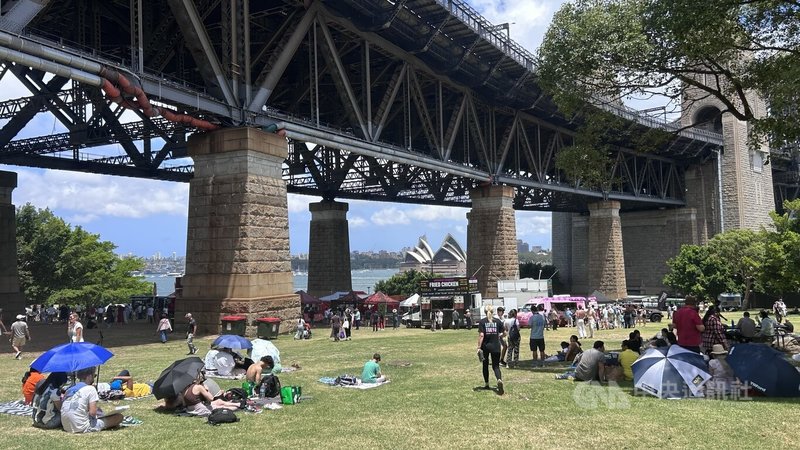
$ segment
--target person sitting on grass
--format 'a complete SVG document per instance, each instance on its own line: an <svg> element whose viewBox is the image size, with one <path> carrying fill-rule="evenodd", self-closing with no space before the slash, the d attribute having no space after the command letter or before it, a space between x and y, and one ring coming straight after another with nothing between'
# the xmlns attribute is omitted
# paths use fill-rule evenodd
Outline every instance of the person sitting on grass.
<svg viewBox="0 0 800 450"><path fill-rule="evenodd" d="M715 344L710 352L710 359L708 364L710 373L712 377L706 384L707 392L710 397L717 396L717 397L724 396L731 392L731 388L735 382L734 372L726 360L728 352L721 344Z"/></svg>
<svg viewBox="0 0 800 450"><path fill-rule="evenodd" d="M77 375L78 383L67 390L61 405L61 422L64 430L73 433L81 433L94 432L119 426L123 419L123 415L118 413L106 415L97 407L99 397L96 389L93 385L95 378L96 366L78 370Z"/></svg>
<svg viewBox="0 0 800 450"><path fill-rule="evenodd" d="M623 379L629 381L633 380L632 364L638 359L639 356L640 355L630 349L628 340L623 340L621 346L622 350L619 355L619 361L621 366L623 370Z"/></svg>
<svg viewBox="0 0 800 450"><path fill-rule="evenodd" d="M30 405L33 399L37 383L38 383L45 378L39 371L31 367L28 372L26 372L22 380L23 382L22 391L24 399L24 403L27 405Z"/></svg>
<svg viewBox="0 0 800 450"><path fill-rule="evenodd" d="M761 321L760 325L761 327L760 331L757 336L757 339L762 342L772 343L774 339L775 335L775 328L776 324L774 320L769 317L769 312L765 309L760 312Z"/></svg>
<svg viewBox="0 0 800 450"><path fill-rule="evenodd" d="M578 354L582 353L583 351L581 347L581 344L578 339L578 336L574 335L571 335L569 345L565 357L565 361L569 362L573 362Z"/></svg>
<svg viewBox="0 0 800 450"><path fill-rule="evenodd" d="M255 384L259 383L262 377L262 373L266 372L267 374L271 373L275 365L274 360L272 356L267 355L262 357L258 362L253 364L248 367L246 374L246 380Z"/></svg>
<svg viewBox="0 0 800 450"><path fill-rule="evenodd" d="M382 374L379 363L381 360L381 356L379 353L375 353L372 358L372 359L366 362L363 369L361 378L363 383L383 383L389 380Z"/></svg>
<svg viewBox="0 0 800 450"><path fill-rule="evenodd" d="M229 402L222 399L214 399L214 397L209 391L204 384L205 378L205 372L201 371L195 379L193 383L186 388L183 393L183 403L188 413L202 417L208 417L213 409L219 408L231 410L237 410L242 406L242 402Z"/></svg>
<svg viewBox="0 0 800 450"><path fill-rule="evenodd" d="M560 344L561 349L554 355L549 356L543 361L548 362L564 362L569 348L569 343L563 340Z"/></svg>
<svg viewBox="0 0 800 450"><path fill-rule="evenodd" d="M593 381L598 380L605 381L605 349L603 341L595 341L593 348L583 352L581 357L577 364L575 371L575 381Z"/></svg>
<svg viewBox="0 0 800 450"><path fill-rule="evenodd" d="M111 379L110 385L110 389L115 390L122 390L126 397L129 398L143 397L152 394L152 387L145 383L134 383L133 379L128 370L122 370L119 374Z"/></svg>

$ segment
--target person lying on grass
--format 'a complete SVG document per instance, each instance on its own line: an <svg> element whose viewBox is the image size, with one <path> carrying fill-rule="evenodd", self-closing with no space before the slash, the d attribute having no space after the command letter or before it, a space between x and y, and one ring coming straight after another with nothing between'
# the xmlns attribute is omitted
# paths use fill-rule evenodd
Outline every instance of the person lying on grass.
<svg viewBox="0 0 800 450"><path fill-rule="evenodd" d="M128 370L123 370L110 381L110 389L123 391L126 397L130 398L147 396L151 394L152 390L151 386L145 383L134 383L133 378Z"/></svg>

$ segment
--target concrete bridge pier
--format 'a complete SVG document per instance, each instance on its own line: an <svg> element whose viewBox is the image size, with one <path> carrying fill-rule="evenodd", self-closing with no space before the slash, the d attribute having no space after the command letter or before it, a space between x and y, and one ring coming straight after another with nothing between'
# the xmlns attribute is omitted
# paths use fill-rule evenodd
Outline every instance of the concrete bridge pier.
<svg viewBox="0 0 800 450"><path fill-rule="evenodd" d="M236 128L192 135L188 143L188 151L194 162L195 171L190 188L187 240L186 273L182 280L183 293L176 305L176 323L181 324L187 311L193 313L198 322L199 332L218 334L221 330L221 316L240 315L247 317L247 335L255 336L256 318L269 316L282 318L281 331L289 331L300 314L299 297L293 293L293 282L290 264L287 198L286 186L282 178L282 164L289 152L285 138L252 128Z"/></svg>
<svg viewBox="0 0 800 450"><path fill-rule="evenodd" d="M478 281L478 288L483 298L494 298L498 297L497 280L517 279L519 275L519 267L516 236L515 216L513 206L514 188L507 186L484 186L471 191L472 209L467 215L468 222L467 241L467 276L475 275Z"/></svg>
<svg viewBox="0 0 800 450"><path fill-rule="evenodd" d="M308 293L314 296L324 296L337 291L348 291L352 290L348 221L346 216L349 208L347 203L331 201L323 201L309 204L309 209L312 216L310 224L309 241L308 274Z"/></svg>
<svg viewBox="0 0 800 450"><path fill-rule="evenodd" d="M589 204L588 257L586 261L588 265L588 273L589 293L597 289L610 299L617 299L626 297L627 293L625 270L625 260L623 250L622 227L619 213L620 205L619 201L602 201Z"/></svg>
<svg viewBox="0 0 800 450"><path fill-rule="evenodd" d="M4 321L12 322L17 314L24 313L25 307L24 295L20 292L17 259L15 208L12 202L12 191L17 187L17 174L14 172L0 171L0 308L2 308Z"/></svg>

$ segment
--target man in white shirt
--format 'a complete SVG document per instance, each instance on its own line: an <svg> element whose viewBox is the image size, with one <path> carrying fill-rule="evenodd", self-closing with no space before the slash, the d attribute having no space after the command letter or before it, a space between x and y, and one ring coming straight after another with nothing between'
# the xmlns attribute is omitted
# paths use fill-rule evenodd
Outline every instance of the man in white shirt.
<svg viewBox="0 0 800 450"><path fill-rule="evenodd" d="M61 407L61 422L65 431L73 433L83 433L99 431L118 426L123 420L123 416L117 413L106 416L97 406L99 398L96 388L93 386L96 367L79 370L76 377L81 381L67 391Z"/></svg>

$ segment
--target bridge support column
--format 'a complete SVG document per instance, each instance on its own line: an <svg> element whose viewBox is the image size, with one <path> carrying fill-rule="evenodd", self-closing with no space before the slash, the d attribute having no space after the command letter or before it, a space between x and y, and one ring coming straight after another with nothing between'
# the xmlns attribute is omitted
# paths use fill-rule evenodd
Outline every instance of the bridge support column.
<svg viewBox="0 0 800 450"><path fill-rule="evenodd" d="M17 174L13 172L0 171L0 307L5 312L4 318L12 321L17 314L24 313L25 307L24 295L20 292L17 259L15 208L12 202L12 192L17 185Z"/></svg>
<svg viewBox="0 0 800 450"><path fill-rule="evenodd" d="M516 238L515 216L513 206L514 188L506 186L486 186L471 191L472 209L468 214L467 259L467 276L475 275L478 281L478 288L483 298L494 298L498 295L497 280L514 279L519 278L519 265Z"/></svg>
<svg viewBox="0 0 800 450"><path fill-rule="evenodd" d="M349 208L347 203L328 201L310 203L309 208L312 216L310 225L308 271L308 293L314 296L322 296L339 291L352 291L352 277L351 272L348 223L346 215Z"/></svg>
<svg viewBox="0 0 800 450"><path fill-rule="evenodd" d="M622 230L619 213L620 203L616 201L600 201L589 205L589 256L586 262L589 268L589 291L598 290L611 299L625 298L627 294L622 234Z"/></svg>
<svg viewBox="0 0 800 450"><path fill-rule="evenodd" d="M247 335L255 335L255 318L270 316L282 318L281 331L292 329L300 313L299 297L294 294L289 251L287 195L281 167L289 151L285 138L251 128L237 128L192 135L188 144L189 155L194 159L195 172L190 187L187 241L186 273L182 280L183 293L176 305L176 319L180 324L186 312L193 312L201 332L220 333L221 317L227 315L241 315L247 317Z"/></svg>

